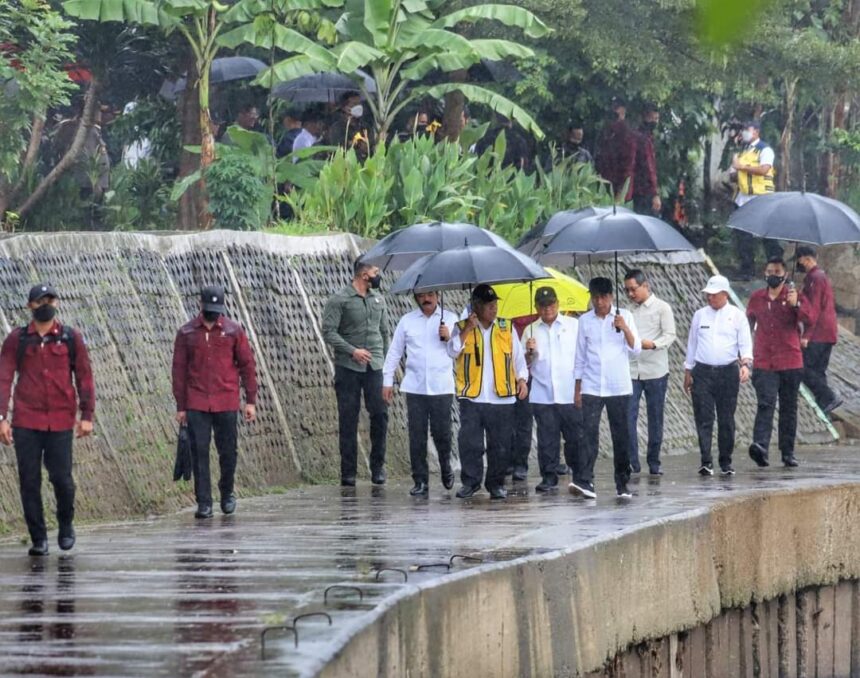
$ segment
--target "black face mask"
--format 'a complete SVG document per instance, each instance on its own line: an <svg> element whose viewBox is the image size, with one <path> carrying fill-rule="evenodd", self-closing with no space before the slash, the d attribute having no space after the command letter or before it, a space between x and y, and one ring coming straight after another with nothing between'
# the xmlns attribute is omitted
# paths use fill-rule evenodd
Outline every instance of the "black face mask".
<svg viewBox="0 0 860 678"><path fill-rule="evenodd" d="M206 322L213 323L217 321L221 314L219 312L209 311L203 311L203 317Z"/></svg>
<svg viewBox="0 0 860 678"><path fill-rule="evenodd" d="M796 267L797 271L802 272L806 272L806 268L803 264L798 262L797 264L796 262Z"/></svg>
<svg viewBox="0 0 860 678"><path fill-rule="evenodd" d="M785 276L770 275L765 278L768 287L774 289L780 286L785 280Z"/></svg>
<svg viewBox="0 0 860 678"><path fill-rule="evenodd" d="M35 321L40 322L49 322L56 316L57 308L50 304L45 304L32 310L32 315Z"/></svg>
<svg viewBox="0 0 860 678"><path fill-rule="evenodd" d="M379 272L376 276L370 277L367 280L370 285L371 289L377 289L381 286L382 274Z"/></svg>
<svg viewBox="0 0 860 678"><path fill-rule="evenodd" d="M643 124L643 128L648 131L653 132L657 127L657 123L652 121L648 121L650 122L644 122Z"/></svg>
<svg viewBox="0 0 860 678"><path fill-rule="evenodd" d="M572 149L577 150L581 147L581 142L577 141L569 140L567 145Z"/></svg>

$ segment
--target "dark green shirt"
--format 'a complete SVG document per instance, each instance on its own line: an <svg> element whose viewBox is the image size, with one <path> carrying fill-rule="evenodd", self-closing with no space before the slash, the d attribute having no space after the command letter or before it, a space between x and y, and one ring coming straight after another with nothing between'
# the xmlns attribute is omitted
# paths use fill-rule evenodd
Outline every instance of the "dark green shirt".
<svg viewBox="0 0 860 678"><path fill-rule="evenodd" d="M364 298L359 294L351 284L329 297L323 312L322 329L324 340L333 348L335 364L355 371L364 372L367 367L352 359L352 353L358 348L368 349L372 354L371 369L381 371L389 343L388 323L386 306L382 295L371 289Z"/></svg>

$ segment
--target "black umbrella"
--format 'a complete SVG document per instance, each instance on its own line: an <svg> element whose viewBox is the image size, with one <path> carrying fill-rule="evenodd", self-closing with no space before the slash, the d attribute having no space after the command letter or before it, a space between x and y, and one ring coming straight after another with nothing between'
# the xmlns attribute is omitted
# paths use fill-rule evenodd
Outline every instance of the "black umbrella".
<svg viewBox="0 0 860 678"><path fill-rule="evenodd" d="M544 224L536 226L526 233L516 245L516 249L529 256L537 257L551 238L563 229L586 218L603 216L611 214L630 214L632 210L622 207L602 207L591 206L580 209L560 211L554 215Z"/></svg>
<svg viewBox="0 0 860 678"><path fill-rule="evenodd" d="M230 81L253 78L268 66L265 63L255 58L239 56L217 58L213 60L210 72L210 84L216 84ZM169 100L173 100L177 94L185 90L187 86L187 78L183 77L174 83L165 80L159 94Z"/></svg>
<svg viewBox="0 0 860 678"><path fill-rule="evenodd" d="M397 281L390 291L397 294L438 290L469 289L476 285L509 282L523 282L551 277L545 269L526 256L510 248L482 245L476 246L469 245L425 256L410 266Z"/></svg>
<svg viewBox="0 0 860 678"><path fill-rule="evenodd" d="M782 192L757 196L735 211L728 223L728 227L750 233L758 237L808 243L821 246L825 245L860 242L860 215L848 206L836 200L812 193L800 192Z"/></svg>
<svg viewBox="0 0 860 678"><path fill-rule="evenodd" d="M297 103L310 103L315 102L336 103L343 94L360 90L362 86L367 93L371 94L377 91L375 80L368 74L361 70L357 70L354 77L335 72L324 72L306 75L292 80L280 83L273 88L272 97L283 99Z"/></svg>
<svg viewBox="0 0 860 678"><path fill-rule="evenodd" d="M462 247L467 244L471 246L483 245L510 248L509 244L501 237L487 230L471 224L463 223L432 222L416 224L393 232L380 241L361 257L361 261L386 268L392 267L396 270L404 270L420 258L429 254Z"/></svg>
<svg viewBox="0 0 860 678"><path fill-rule="evenodd" d="M607 214L581 219L561 229L546 245L536 259L542 263L567 265L576 254L613 254L615 263L616 305L618 310L618 252L660 252L692 250L696 248L672 226L657 218L628 212L622 213L614 210Z"/></svg>

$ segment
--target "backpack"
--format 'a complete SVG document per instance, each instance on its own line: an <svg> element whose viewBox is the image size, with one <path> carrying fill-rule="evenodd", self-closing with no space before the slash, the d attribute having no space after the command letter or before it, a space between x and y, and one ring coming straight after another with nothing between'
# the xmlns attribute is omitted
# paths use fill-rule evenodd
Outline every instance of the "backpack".
<svg viewBox="0 0 860 678"><path fill-rule="evenodd" d="M62 332L57 336L51 335L55 337L50 341L66 343L68 350L69 362L69 366L71 373L75 371L76 351L74 337L74 331L71 327L63 326ZM31 339L27 338L31 336L27 332L29 326L24 326L19 329L19 339L16 360L16 370L20 372L21 364L28 344L36 343ZM33 335L38 338L38 344L45 340L37 335Z"/></svg>

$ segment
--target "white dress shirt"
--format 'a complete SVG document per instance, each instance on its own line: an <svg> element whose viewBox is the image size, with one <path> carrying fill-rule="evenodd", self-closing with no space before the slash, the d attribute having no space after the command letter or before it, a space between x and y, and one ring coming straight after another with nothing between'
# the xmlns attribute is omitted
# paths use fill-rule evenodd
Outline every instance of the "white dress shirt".
<svg viewBox="0 0 860 678"><path fill-rule="evenodd" d="M536 340L536 355L530 364L531 383L529 399L532 404L572 404L574 400L574 367L579 323L578 319L559 314L551 326L540 320L536 321L527 327L522 338L523 348L530 337Z"/></svg>
<svg viewBox="0 0 860 678"><path fill-rule="evenodd" d="M669 373L668 347L676 340L676 328L672 310L668 303L658 298L652 293L648 298L641 304L634 304L631 311L641 339L653 341L655 345L654 349L643 349L639 355L630 358L630 369L632 379L637 380L659 379Z"/></svg>
<svg viewBox="0 0 860 678"><path fill-rule="evenodd" d="M447 350L447 343L440 340L438 332L443 316L438 305L433 314L427 317L421 309L416 309L404 315L398 323L383 365L383 387L393 386L395 372L405 352L406 358L405 374L400 387L401 392L423 395L442 395L453 394L455 390L453 361ZM445 310L444 323L452 330L457 320L456 314Z"/></svg>
<svg viewBox="0 0 860 678"><path fill-rule="evenodd" d="M311 147L316 144L319 138L310 133L309 131L303 128L294 141L292 149L293 152ZM293 163L299 162L297 158L293 158Z"/></svg>
<svg viewBox="0 0 860 678"><path fill-rule="evenodd" d="M496 392L491 347L490 343L493 324L486 328L479 321L478 330L482 332L483 341L482 370L482 385L478 397L468 399L476 403L499 404L514 404L517 396L505 397L500 397ZM517 380L528 380L528 370L522 346L516 335L515 329L511 325L514 368ZM448 353L454 358L458 357L463 350L464 344L460 336L459 326L455 325L448 346ZM510 323L507 319L505 322Z"/></svg>
<svg viewBox="0 0 860 678"><path fill-rule="evenodd" d="M728 303L716 311L708 305L696 311L691 322L685 362L685 369L692 369L697 362L712 366L723 366L737 361L739 357L746 362L752 362L752 341L749 323L744 312L737 307Z"/></svg>
<svg viewBox="0 0 860 678"><path fill-rule="evenodd" d="M629 355L637 356L641 351L641 341L632 314L626 310L621 310L621 314L633 335L635 343L630 348L623 332L617 332L614 326L616 308L612 307L610 313L601 320L592 309L580 318L575 359L574 378L582 381L581 394L603 397L623 396L632 394L632 384L629 365Z"/></svg>

